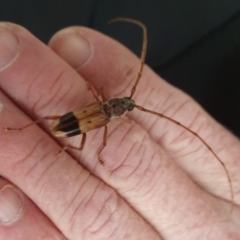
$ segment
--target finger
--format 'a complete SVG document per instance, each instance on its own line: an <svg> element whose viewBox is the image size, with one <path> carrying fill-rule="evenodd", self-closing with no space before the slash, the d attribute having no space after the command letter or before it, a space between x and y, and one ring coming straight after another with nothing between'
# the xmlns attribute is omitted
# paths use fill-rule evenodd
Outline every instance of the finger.
<svg viewBox="0 0 240 240"><path fill-rule="evenodd" d="M56 34L50 41L50 47L79 72L81 76L92 81L98 87L104 87L111 97L129 96L133 80L138 70L140 61L132 53L128 52L125 48L109 38L100 34L95 31L85 28L73 27L62 31ZM238 204L240 197L238 193L240 179L238 172L240 168L240 163L236 160L240 154L239 141L224 129L211 118L195 103L187 96L158 77L146 66L143 71L143 75L138 86L136 95L134 98L138 104L157 112L160 112L180 122L191 129L204 139L207 143L217 154L225 164L232 181L235 194L235 199ZM153 115L146 113L142 113L135 110L130 116L142 126L149 133L153 140L159 144L190 174L192 178L202 186L211 192L223 198L231 200L229 185L225 170L220 163L196 136L177 125L165 119L160 119ZM78 48L77 39L79 35L83 36L89 43L92 53L91 58L83 65L77 65L82 62L80 49Z"/></svg>
<svg viewBox="0 0 240 240"><path fill-rule="evenodd" d="M0 177L0 239L17 240L25 240L36 239L36 235L40 240L49 239L60 240L66 239L53 224L36 206L29 198L22 193L20 189L10 183L6 180Z"/></svg>
<svg viewBox="0 0 240 240"><path fill-rule="evenodd" d="M33 126L27 131L12 133L3 132L3 127L7 122L14 126L22 125L29 119L1 93L0 98L4 107L1 114L0 130L1 136L0 140L3 147L0 152L1 174L13 182L36 203L39 208L48 216L68 239L107 239L111 236L118 236L118 239L126 239L126 236L133 236L137 239L160 239L159 234L148 224L121 198L117 195L115 191L98 179L94 177L69 156L65 153L57 157L55 153L58 148L56 142L37 126ZM64 108L80 104L74 101L79 94L75 88L81 89L81 78L65 63L60 59L48 48L35 39L30 33L16 25L10 25L12 31L17 37L19 41L18 55L14 62L0 72L1 86L5 92L20 103L21 107L28 111L34 109L36 114L40 111L45 117L47 112L51 113L62 104ZM67 87L77 84L73 88L74 98L63 97ZM46 90L44 86L53 86L52 90ZM67 82L64 88L60 89L62 82ZM63 77L58 77L62 72L66 73ZM47 103L43 96L47 92ZM99 163L96 168L102 169ZM55 86L58 91L54 95ZM19 76L16 81L15 75ZM25 73L21 70L25 68ZM14 90L10 87L14 85ZM34 75L35 71L39 74Z"/></svg>

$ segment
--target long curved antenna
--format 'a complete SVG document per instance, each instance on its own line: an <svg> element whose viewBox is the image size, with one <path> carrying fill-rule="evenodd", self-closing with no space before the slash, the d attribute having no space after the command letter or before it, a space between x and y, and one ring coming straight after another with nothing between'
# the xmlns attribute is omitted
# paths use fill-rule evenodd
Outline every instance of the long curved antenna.
<svg viewBox="0 0 240 240"><path fill-rule="evenodd" d="M198 134L187 127L181 123L161 113L160 113L150 110L138 105L135 105L136 108L141 111L147 112L151 114L155 115L159 117L164 118L180 126L198 138L208 149L214 156L219 162L222 166L226 174L228 180L230 192L231 201L230 205L231 204L228 217L232 214L234 205L234 196L232 182L230 175L225 164L218 156L202 137Z"/></svg>
<svg viewBox="0 0 240 240"><path fill-rule="evenodd" d="M136 78L135 82L132 88L130 98L132 98L136 90L136 88L138 84L142 74L143 67L144 65L147 48L147 29L145 25L139 21L133 19L118 17L120 18L115 18L109 21L109 23L116 22L116 21L120 21L129 22L137 25L141 27L143 31L143 39L141 55L140 63L140 67L137 75Z"/></svg>

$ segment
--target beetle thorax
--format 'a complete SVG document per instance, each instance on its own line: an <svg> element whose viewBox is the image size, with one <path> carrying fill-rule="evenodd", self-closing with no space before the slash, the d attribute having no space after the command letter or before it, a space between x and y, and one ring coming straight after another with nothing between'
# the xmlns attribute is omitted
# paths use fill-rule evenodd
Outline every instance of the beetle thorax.
<svg viewBox="0 0 240 240"><path fill-rule="evenodd" d="M132 111L134 108L135 104L134 100L133 100L129 97L126 97L122 98L115 98L111 99L108 101L103 103L103 110L106 115L110 118L116 118L122 116L125 112L130 111Z"/></svg>

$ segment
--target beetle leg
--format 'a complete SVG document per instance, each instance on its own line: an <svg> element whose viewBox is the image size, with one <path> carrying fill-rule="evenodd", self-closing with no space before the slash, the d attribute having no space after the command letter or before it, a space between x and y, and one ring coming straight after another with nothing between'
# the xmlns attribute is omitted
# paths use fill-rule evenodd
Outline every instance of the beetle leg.
<svg viewBox="0 0 240 240"><path fill-rule="evenodd" d="M82 138L81 142L80 147L76 147L69 144L65 146L63 146L59 151L58 149L57 154L61 154L62 152L67 150L68 149L82 150L84 147L86 140L86 133L84 133L82 134Z"/></svg>
<svg viewBox="0 0 240 240"><path fill-rule="evenodd" d="M107 126L104 126L104 129L103 142L97 153L98 157L98 159L101 165L104 165L104 161L101 157L100 154L105 147L106 147L107 143Z"/></svg>
<svg viewBox="0 0 240 240"><path fill-rule="evenodd" d="M60 118L62 116L47 116L45 117L44 117L40 119L34 121L22 127L18 128L4 127L5 131L21 131L31 126L39 123L44 120L56 120Z"/></svg>
<svg viewBox="0 0 240 240"><path fill-rule="evenodd" d="M98 95L100 95L102 99L103 102L106 102L107 100L106 93L105 95L104 89L105 88L101 87L98 92Z"/></svg>
<svg viewBox="0 0 240 240"><path fill-rule="evenodd" d="M96 100L96 101L101 102L101 100L99 99L97 91L95 89L91 83L87 81L87 86L89 91L90 90L92 92L93 96Z"/></svg>

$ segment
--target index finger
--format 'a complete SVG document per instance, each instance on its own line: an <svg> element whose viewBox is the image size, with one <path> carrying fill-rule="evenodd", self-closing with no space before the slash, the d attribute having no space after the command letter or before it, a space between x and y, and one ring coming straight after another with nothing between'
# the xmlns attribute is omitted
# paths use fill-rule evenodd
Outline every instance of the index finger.
<svg viewBox="0 0 240 240"><path fill-rule="evenodd" d="M0 54L0 60L6 59L7 52L11 53L12 47L10 41L6 41L8 36L16 40L17 50L17 56L8 64L4 66L0 61L0 80L0 86L9 97L0 90L0 97L3 107L1 114L0 129L1 136L0 141L2 147L0 153L0 174L14 183L25 192L69 239L76 239L80 237L88 239L107 239L110 234L123 238L131 233L139 239L160 239L159 234L110 187L87 171L68 154L64 152L60 155L56 155L56 148L59 149L55 141L38 126L33 126L25 131L11 134L4 131L3 126L21 127L30 120L25 117L27 116L8 99L10 98L30 115L32 111L39 117L43 117L49 114L62 114L77 108L89 100L85 93L87 88L85 82L75 71L48 48L22 27L12 24L5 24L0 29L1 40L6 50L6 54ZM88 157L90 164L95 165L98 159ZM98 163L95 169L103 169ZM91 147L88 152L92 154ZM78 157L82 160L87 158ZM94 140L99 137L94 136ZM119 227L121 221L123 225Z"/></svg>

